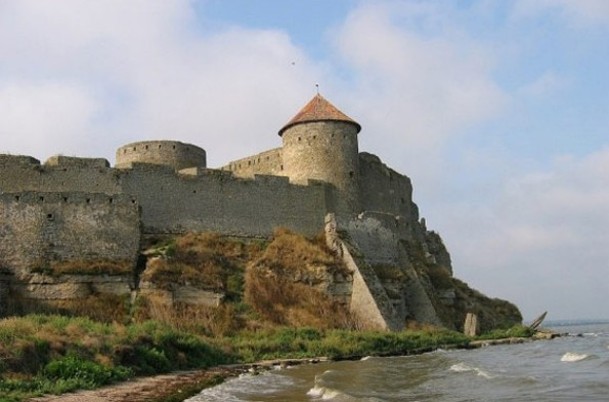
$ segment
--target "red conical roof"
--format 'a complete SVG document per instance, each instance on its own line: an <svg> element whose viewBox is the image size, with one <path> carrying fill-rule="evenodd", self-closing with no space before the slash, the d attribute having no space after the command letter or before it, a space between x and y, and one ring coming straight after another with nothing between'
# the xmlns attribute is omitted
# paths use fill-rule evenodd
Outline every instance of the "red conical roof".
<svg viewBox="0 0 609 402"><path fill-rule="evenodd" d="M319 94L318 94L310 101L278 132L281 137L285 130L295 125L308 122L331 121L339 121L354 124L357 128L357 132L361 131L361 126L356 122L338 109L323 97Z"/></svg>

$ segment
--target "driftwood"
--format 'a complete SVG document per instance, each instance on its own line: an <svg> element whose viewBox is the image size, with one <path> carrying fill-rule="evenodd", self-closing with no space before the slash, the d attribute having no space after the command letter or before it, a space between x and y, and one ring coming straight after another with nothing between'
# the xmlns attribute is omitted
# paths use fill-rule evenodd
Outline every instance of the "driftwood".
<svg viewBox="0 0 609 402"><path fill-rule="evenodd" d="M529 326L530 329L536 330L541 324L545 318L547 314L547 311L546 311L533 321Z"/></svg>

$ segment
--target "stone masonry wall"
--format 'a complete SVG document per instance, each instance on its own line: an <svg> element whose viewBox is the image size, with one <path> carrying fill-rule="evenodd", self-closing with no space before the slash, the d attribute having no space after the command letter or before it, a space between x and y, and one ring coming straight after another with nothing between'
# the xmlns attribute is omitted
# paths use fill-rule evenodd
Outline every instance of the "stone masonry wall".
<svg viewBox="0 0 609 402"><path fill-rule="evenodd" d="M360 153L359 157L361 204L363 211L381 212L398 216L402 216L415 221L418 220L418 211L417 207L412 200L412 185L409 178L387 167L377 156L367 153Z"/></svg>
<svg viewBox="0 0 609 402"><path fill-rule="evenodd" d="M22 192L0 194L0 268L18 276L29 274L31 269L54 262L71 261L97 261L102 260L128 262L135 264L139 250L140 237L139 208L130 197L122 195L71 193Z"/></svg>
<svg viewBox="0 0 609 402"><path fill-rule="evenodd" d="M283 226L307 235L313 235L321 231L328 201L328 186L322 183L312 182L305 186L290 184L287 177L256 175L254 179L245 179L235 178L230 172L207 169L188 169L179 174L150 165L136 164L128 171L124 172L121 180L123 191L136 197L142 206L142 219L145 233L182 233L186 231L211 231L240 236L269 236L275 227Z"/></svg>
<svg viewBox="0 0 609 402"><path fill-rule="evenodd" d="M144 230L149 233L182 233L186 231L216 231L221 233L250 236L269 236L276 226L284 226L304 234L313 235L323 228L323 216L333 204L335 197L333 187L323 183L312 181L306 185L290 184L288 177L261 175L246 179L237 177L231 172L198 167L183 169L179 174L170 166L142 163L131 163L128 168L110 168L100 159L53 157L51 163L40 164L35 158L1 155L0 160L0 192L9 193L28 191L53 192L79 192L97 194L123 194L130 200L135 200L141 205Z"/></svg>
<svg viewBox="0 0 609 402"><path fill-rule="evenodd" d="M84 192L114 194L121 193L119 178L115 170L108 167L108 162L104 159L53 157L43 165L36 159L24 156L0 155L0 193L7 192L37 191L42 192Z"/></svg>
<svg viewBox="0 0 609 402"><path fill-rule="evenodd" d="M248 177L253 178L255 174L273 175L280 176L285 176L281 148L276 148L258 154L230 162L230 163L221 169L233 172L235 176L242 177Z"/></svg>

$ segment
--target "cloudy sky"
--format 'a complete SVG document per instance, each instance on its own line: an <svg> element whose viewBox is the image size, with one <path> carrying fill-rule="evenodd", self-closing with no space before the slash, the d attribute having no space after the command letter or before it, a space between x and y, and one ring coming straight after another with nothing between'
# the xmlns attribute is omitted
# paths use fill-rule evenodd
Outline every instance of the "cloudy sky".
<svg viewBox="0 0 609 402"><path fill-rule="evenodd" d="M323 95L362 125L359 149L379 155L388 165L412 178L415 189L414 198L430 228L440 233L452 255L455 275L488 295L509 299L519 305L527 320L548 309L550 318L609 318L609 39L609 0L422 1L270 0L53 0L0 0L0 153L28 154L44 161L53 154L105 157L114 163L114 149L129 142L147 139L176 139L206 148L210 167L281 144L277 131L314 95L317 82Z"/></svg>

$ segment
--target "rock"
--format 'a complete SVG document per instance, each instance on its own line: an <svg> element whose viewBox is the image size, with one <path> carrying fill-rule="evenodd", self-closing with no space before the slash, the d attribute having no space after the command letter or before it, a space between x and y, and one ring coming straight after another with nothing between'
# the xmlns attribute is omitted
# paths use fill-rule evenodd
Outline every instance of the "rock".
<svg viewBox="0 0 609 402"><path fill-rule="evenodd" d="M464 327L464 334L471 337L474 337L478 335L479 329L478 322L478 318L476 314L471 313L467 313L465 320Z"/></svg>

